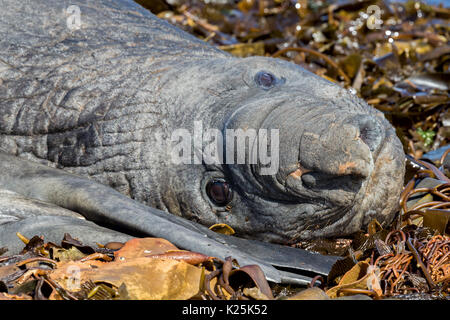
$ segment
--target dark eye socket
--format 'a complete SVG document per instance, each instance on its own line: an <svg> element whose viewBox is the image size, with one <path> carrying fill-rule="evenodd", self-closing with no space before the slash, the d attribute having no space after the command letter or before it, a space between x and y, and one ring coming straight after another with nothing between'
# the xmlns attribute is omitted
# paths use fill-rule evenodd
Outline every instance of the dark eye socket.
<svg viewBox="0 0 450 320"><path fill-rule="evenodd" d="M218 206L226 206L232 199L232 191L229 185L225 180L221 179L215 179L208 182L206 186L206 192L209 197L212 201L212 202Z"/></svg>
<svg viewBox="0 0 450 320"><path fill-rule="evenodd" d="M268 72L264 71L261 71L257 73L255 77L255 81L257 85L266 90L272 88L277 82L277 81L276 77L272 74Z"/></svg>

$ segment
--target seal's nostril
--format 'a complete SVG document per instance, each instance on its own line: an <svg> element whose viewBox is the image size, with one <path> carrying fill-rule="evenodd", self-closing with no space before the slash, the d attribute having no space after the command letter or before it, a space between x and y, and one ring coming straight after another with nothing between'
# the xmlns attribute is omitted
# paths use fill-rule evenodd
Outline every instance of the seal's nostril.
<svg viewBox="0 0 450 320"><path fill-rule="evenodd" d="M383 138L383 130L381 126L377 120L373 117L365 115L359 115L351 120L351 123L358 128L359 132L359 137L369 148L372 153L377 149L381 142Z"/></svg>
<svg viewBox="0 0 450 320"><path fill-rule="evenodd" d="M375 142L376 138L373 131L371 128L365 127L361 128L360 127L360 132L359 137L369 148L372 153L376 148L376 144Z"/></svg>
<svg viewBox="0 0 450 320"><path fill-rule="evenodd" d="M379 145L381 141L382 137L381 138L382 131L380 126L376 122L374 123L367 123L360 127L360 132L359 136L362 141L368 146L371 152L375 151Z"/></svg>

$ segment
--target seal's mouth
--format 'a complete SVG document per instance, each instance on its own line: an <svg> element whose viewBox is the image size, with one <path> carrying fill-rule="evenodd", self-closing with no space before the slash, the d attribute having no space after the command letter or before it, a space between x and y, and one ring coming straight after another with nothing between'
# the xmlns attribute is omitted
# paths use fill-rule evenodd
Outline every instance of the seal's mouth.
<svg viewBox="0 0 450 320"><path fill-rule="evenodd" d="M330 121L328 128L316 130L316 128L305 128L300 139L298 155L297 169L289 173L284 179L284 183L287 192L295 196L307 196L312 197L316 195L323 197L333 206L346 207L350 206L364 183L371 175L374 169L378 154L385 141L384 129L374 116L359 114L349 116L340 121Z"/></svg>
<svg viewBox="0 0 450 320"><path fill-rule="evenodd" d="M393 133L381 144L379 152L375 160L375 164L370 176L363 180L359 189L353 196L351 201L348 206L344 206L339 208L331 206L324 209L325 215L332 215L332 219L325 221L322 219L318 222L320 228L304 230L298 233L298 239L309 239L321 237L327 237L344 236L359 231L373 219L375 219L380 223L390 222L398 207L398 200L403 182L404 170L404 156L398 139ZM323 213L319 211L321 217Z"/></svg>

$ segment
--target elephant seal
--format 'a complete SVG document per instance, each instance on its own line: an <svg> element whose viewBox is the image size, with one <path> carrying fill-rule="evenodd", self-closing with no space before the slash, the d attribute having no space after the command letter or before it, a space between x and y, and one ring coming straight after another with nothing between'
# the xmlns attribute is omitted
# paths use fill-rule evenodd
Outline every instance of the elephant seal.
<svg viewBox="0 0 450 320"><path fill-rule="evenodd" d="M286 243L304 239L346 235L361 229L374 218L381 222L390 222L397 208L404 175L404 152L393 128L381 113L342 88L286 61L264 57L236 58L160 20L131 0L66 1L48 0L19 1L1 0L2 16L0 28L0 187L16 195L3 198L16 204L18 195L62 207L97 223L121 231L158 235L187 246L187 239L166 229L172 226L214 237L191 220L207 226L223 222L234 228L239 236L270 242ZM6 241L6 230L13 230L15 225L28 228L38 225L50 234L48 217L37 211L27 225L25 215L3 205L2 241ZM58 217L58 229L76 219L66 213ZM81 231L82 239L95 240L95 236ZM93 228L87 220L75 224ZM113 187L117 193L102 185Z"/></svg>

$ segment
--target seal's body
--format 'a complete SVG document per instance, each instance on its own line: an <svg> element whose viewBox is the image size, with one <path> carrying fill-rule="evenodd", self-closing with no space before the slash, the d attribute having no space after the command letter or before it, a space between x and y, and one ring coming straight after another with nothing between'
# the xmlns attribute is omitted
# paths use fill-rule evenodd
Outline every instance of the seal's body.
<svg viewBox="0 0 450 320"><path fill-rule="evenodd" d="M7 154L79 175L112 187L121 193L146 205L208 225L225 223L235 228L239 235L267 241L284 242L316 237L343 235L357 231L374 218L381 222L392 219L402 185L404 172L402 147L393 129L382 114L345 90L289 62L264 57L236 58L207 44L160 20L130 0L67 1L47 0L20 1L0 0L2 15L0 25L0 149ZM227 148L232 141L226 135L227 130L239 130L245 134L248 130L278 132L267 141L270 157L276 164L276 171L262 174L271 165L261 161L236 163ZM200 134L211 128L223 133L223 149L219 149L219 163L196 163L196 157L210 141L187 140L192 162L174 163L174 132L194 133L200 124ZM261 142L260 136L247 135L248 143L243 147L250 155ZM2 188L21 193L12 176L3 175ZM77 210L61 200L62 206ZM36 185L40 189L51 188L47 185Z"/></svg>

